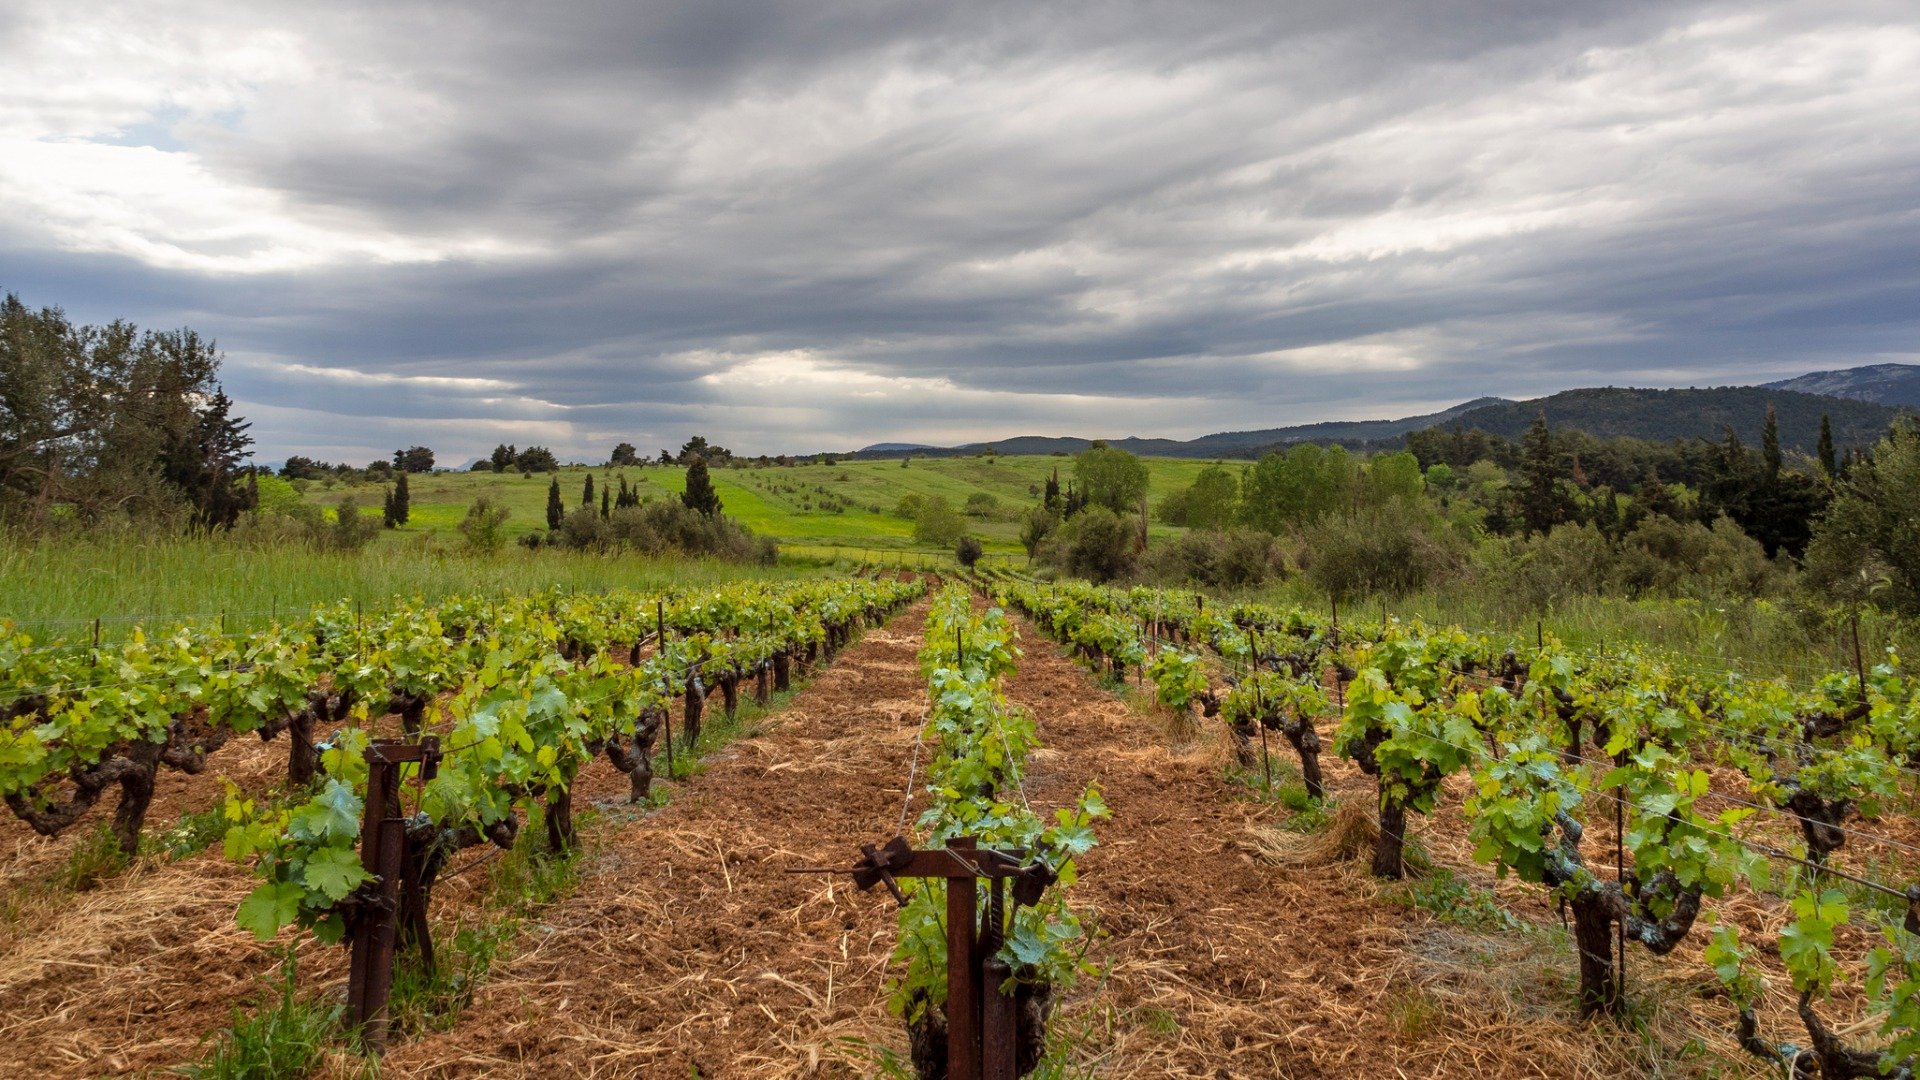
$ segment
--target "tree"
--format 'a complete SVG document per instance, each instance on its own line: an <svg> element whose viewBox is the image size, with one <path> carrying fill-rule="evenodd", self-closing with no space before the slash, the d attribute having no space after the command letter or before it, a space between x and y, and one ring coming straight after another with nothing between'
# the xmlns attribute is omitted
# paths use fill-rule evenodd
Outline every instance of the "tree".
<svg viewBox="0 0 1920 1080"><path fill-rule="evenodd" d="M1202 529L1218 529L1230 524L1238 510L1239 482L1232 472L1220 465L1210 465L1197 475L1193 484L1170 495L1162 508L1162 518L1172 524Z"/></svg>
<svg viewBox="0 0 1920 1080"><path fill-rule="evenodd" d="M1546 533L1567 518L1567 501L1559 486L1564 475L1544 412L1540 412L1524 439L1521 471L1523 482L1520 494L1520 516L1524 530L1529 533Z"/></svg>
<svg viewBox="0 0 1920 1080"><path fill-rule="evenodd" d="M1093 505L1076 515L1059 532L1051 547L1055 552L1055 559L1070 573L1098 582L1105 582L1123 576L1131 570L1136 555L1133 530L1128 521L1103 506Z"/></svg>
<svg viewBox="0 0 1920 1080"><path fill-rule="evenodd" d="M603 519L610 519L611 511L611 489L607 487L603 486L601 492L601 501L600 512Z"/></svg>
<svg viewBox="0 0 1920 1080"><path fill-rule="evenodd" d="M983 545L979 539L971 535L962 535L956 543L956 558L962 566L970 569L975 566L984 553Z"/></svg>
<svg viewBox="0 0 1920 1080"><path fill-rule="evenodd" d="M1908 418L1897 423L1871 454L1857 460L1838 484L1833 503L1817 527L1806 560L1810 578L1836 597L1853 604L1871 600L1902 614L1920 614L1920 532L1913 527L1920 518L1920 425Z"/></svg>
<svg viewBox="0 0 1920 1080"><path fill-rule="evenodd" d="M1838 471L1836 449L1833 437L1830 416L1822 413L1817 448L1818 459L1827 480L1831 482L1836 478Z"/></svg>
<svg viewBox="0 0 1920 1080"><path fill-rule="evenodd" d="M1134 454L1097 442L1075 459L1074 474L1088 502L1105 507L1120 515L1131 513L1148 490L1149 474L1144 463Z"/></svg>
<svg viewBox="0 0 1920 1080"><path fill-rule="evenodd" d="M365 546L378 533L379 528L370 518L360 513L355 499L348 495L336 506L334 526L321 537L321 541L326 547L340 551L356 551Z"/></svg>
<svg viewBox="0 0 1920 1080"><path fill-rule="evenodd" d="M1762 434L1762 448L1764 475L1767 482L1771 483L1779 477L1783 464L1783 457L1780 443L1777 416L1774 408L1770 403L1766 409Z"/></svg>
<svg viewBox="0 0 1920 1080"><path fill-rule="evenodd" d="M559 529L565 517L565 509L560 490L557 472L551 479L546 508L546 519L549 530Z"/></svg>
<svg viewBox="0 0 1920 1080"><path fill-rule="evenodd" d="M590 470L585 476L581 501L581 505L591 507L594 501L594 481Z"/></svg>
<svg viewBox="0 0 1920 1080"><path fill-rule="evenodd" d="M493 473L503 473L518 464L519 451L511 444L500 444L495 447L490 456L489 460Z"/></svg>
<svg viewBox="0 0 1920 1080"><path fill-rule="evenodd" d="M383 511L383 524L388 528L394 528L406 524L410 515L410 503L407 474L404 470L398 474L395 485L388 490Z"/></svg>
<svg viewBox="0 0 1920 1080"><path fill-rule="evenodd" d="M1284 452L1270 451L1247 471L1241 483L1240 519L1248 525L1276 533L1289 526L1311 524L1330 514L1349 512L1353 508L1360 470L1350 454L1342 447L1325 448L1305 442Z"/></svg>
<svg viewBox="0 0 1920 1080"><path fill-rule="evenodd" d="M1046 483L1042 503L1043 507L1058 516L1064 507L1059 478L1059 471L1057 465L1051 472Z"/></svg>
<svg viewBox="0 0 1920 1080"><path fill-rule="evenodd" d="M232 401L222 390L218 390L198 409L189 429L172 438L162 458L162 473L169 482L183 494L191 506L193 523L200 528L229 528L253 503L243 479L244 466L253 440L246 433L251 425L231 415Z"/></svg>
<svg viewBox="0 0 1920 1080"><path fill-rule="evenodd" d="M399 471L421 473L431 472L434 466L434 455L431 449L420 446L416 446L394 452L393 467Z"/></svg>
<svg viewBox="0 0 1920 1080"><path fill-rule="evenodd" d="M705 459L696 454L692 458L687 470L685 488L682 497L683 504L692 510L709 517L719 514L722 509L722 503L711 480Z"/></svg>
<svg viewBox="0 0 1920 1080"><path fill-rule="evenodd" d="M915 538L917 542L937 546L953 545L966 530L966 523L961 514L953 509L944 497L934 496L921 503L915 518Z"/></svg>
<svg viewBox="0 0 1920 1080"><path fill-rule="evenodd" d="M143 333L124 321L102 326L73 326L59 309L32 310L10 293L0 303L0 518L37 526L60 508L83 522L111 513L164 516L185 510L201 527L229 525L245 505L241 463L251 442L216 379L221 361L214 343L189 329Z"/></svg>
<svg viewBox="0 0 1920 1080"><path fill-rule="evenodd" d="M615 467L626 466L636 466L640 464L635 446L631 442L623 442L617 444L610 455L608 464Z"/></svg>
<svg viewBox="0 0 1920 1080"><path fill-rule="evenodd" d="M1019 535L1019 540L1029 559L1033 558L1042 544L1059 526L1061 519L1056 511L1043 504L1030 509L1022 523Z"/></svg>
<svg viewBox="0 0 1920 1080"><path fill-rule="evenodd" d="M550 449L540 446L531 446L516 454L514 464L517 469L524 474L539 472L553 472L560 466L557 459Z"/></svg>

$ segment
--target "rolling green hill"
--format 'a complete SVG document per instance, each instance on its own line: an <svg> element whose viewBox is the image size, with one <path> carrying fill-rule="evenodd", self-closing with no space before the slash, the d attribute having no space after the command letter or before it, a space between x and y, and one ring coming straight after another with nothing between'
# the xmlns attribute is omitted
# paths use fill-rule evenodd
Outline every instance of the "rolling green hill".
<svg viewBox="0 0 1920 1080"><path fill-rule="evenodd" d="M1049 472L1057 468L1064 478L1071 473L1072 459L1063 456L973 457L930 459L863 461L766 468L720 468L711 473L726 513L754 531L789 545L897 549L914 548L912 521L893 514L903 495L942 496L958 510L978 491L998 500L994 514L969 518L971 530L984 540L989 551L1018 553L1019 515L1036 502ZM550 474L442 473L410 476L411 519L406 527L389 531L381 543L399 543L424 534L451 539L470 502L484 493L511 511L507 529L516 535L543 529ZM579 505L585 477L591 471L597 491L623 477L646 498L677 497L684 487L684 468L653 465L618 469L571 467L560 470L561 493L569 509ZM1188 484L1209 461L1147 458L1151 478L1150 503L1156 504L1170 492ZM350 494L364 511L378 512L385 485L333 485L317 482L307 487L306 499L331 507ZM1151 534L1172 536L1180 530L1155 524Z"/></svg>

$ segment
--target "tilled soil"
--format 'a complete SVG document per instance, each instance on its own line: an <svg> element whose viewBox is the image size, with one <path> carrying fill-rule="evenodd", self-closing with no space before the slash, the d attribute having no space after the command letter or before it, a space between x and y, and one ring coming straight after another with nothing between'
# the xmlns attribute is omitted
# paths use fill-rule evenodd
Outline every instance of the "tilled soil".
<svg viewBox="0 0 1920 1080"><path fill-rule="evenodd" d="M827 671L767 722L765 734L737 741L677 790L669 805L608 835L598 867L572 894L546 909L523 938L522 951L490 978L454 1030L390 1051L386 1064L389 1075L606 1076L714 1077L813 1074L865 1075L867 1067L846 1063L843 1039L892 1036L881 992L895 924L895 908L885 893L858 894L840 876L787 874L789 867L849 865L863 842L884 842L900 822L906 777L927 702L916 658L928 605L923 600L841 653Z"/></svg>
<svg viewBox="0 0 1920 1080"><path fill-rule="evenodd" d="M1572 957L1537 935L1473 932L1392 900L1360 862L1275 866L1249 838L1287 816L1229 776L1218 722L1187 732L1105 690L1021 619L1023 658L1006 691L1037 717L1042 738L1022 787L1042 814L1098 781L1111 811L1072 897L1090 915L1089 973L1062 1001L1054 1023L1073 1038L1075 1063L1094 1075L1120 1077L1562 1077L1642 1074L1632 1034L1578 1025L1570 1011ZM578 802L613 810L594 829L586 876L574 891L535 915L452 1029L393 1047L383 1070L394 1076L871 1076L875 1048L904 1048L903 1028L885 1010L884 985L895 934L895 908L884 892L856 893L842 876L786 874L793 867L849 865L862 842L884 840L898 827L927 697L917 661L928 604L923 600L845 650L754 735L730 744L652 813L620 812L627 781L600 761L581 776ZM232 906L253 882L214 853L131 875L83 898L0 967L0 1075L99 1075L176 1063L270 972L273 955L232 926ZM313 949L300 974L303 987L337 990L345 965L341 949ZM1328 753L1328 780L1337 798L1367 806L1372 783ZM1458 823L1448 820L1433 844L1450 848Z"/></svg>

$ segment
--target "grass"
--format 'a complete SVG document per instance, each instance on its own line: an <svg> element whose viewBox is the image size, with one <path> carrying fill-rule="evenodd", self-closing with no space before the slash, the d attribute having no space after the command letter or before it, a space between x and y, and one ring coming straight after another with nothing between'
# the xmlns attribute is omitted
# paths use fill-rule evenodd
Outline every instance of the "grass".
<svg viewBox="0 0 1920 1080"><path fill-rule="evenodd" d="M1744 597L1708 601L1659 597L1577 596L1542 612L1521 606L1513 597L1480 581L1429 589L1406 597L1368 599L1340 606L1342 620L1377 621L1383 615L1511 635L1522 647L1532 645L1539 633L1551 636L1570 652L1597 655L1616 653L1625 645L1664 654L1670 663L1709 679L1731 673L1763 677L1785 676L1804 686L1831 672L1853 669L1851 631L1793 602ZM1875 664L1883 648L1891 644L1906 652L1919 645L1915 626L1870 608L1861 614L1861 635L1866 664ZM1247 598L1327 615L1332 610L1326 598L1297 577L1248 593Z"/></svg>
<svg viewBox="0 0 1920 1080"><path fill-rule="evenodd" d="M1048 475L1056 469L1069 476L1073 459L1050 455L914 459L903 469L899 460L713 470L712 477L726 513L757 533L803 547L854 548L875 552L932 550L913 541L913 522L892 513L904 495L939 496L960 510L974 494L985 493L998 500L994 515L969 518L969 526L992 554L1025 556L1018 543L1020 514L1036 503ZM380 545L402 544L419 535L450 537L473 499L484 493L510 510L506 531L515 536L545 528L545 508L551 474L435 473L409 479L410 523L383 536ZM586 475L593 474L596 493L623 478L645 499L675 498L683 491L685 470L674 465L616 468L575 466L559 470L561 493L569 510L579 505ZM1149 458L1150 504L1156 505L1169 493L1190 483L1209 461ZM344 485L313 481L304 493L307 500L331 506L350 494L364 510L379 507L385 484ZM1154 524L1149 537L1169 539L1183 530Z"/></svg>
<svg viewBox="0 0 1920 1080"><path fill-rule="evenodd" d="M109 820L97 820L91 829L85 832L69 854L56 883L59 888L68 892L79 892L88 890L125 869L128 863Z"/></svg>
<svg viewBox="0 0 1920 1080"><path fill-rule="evenodd" d="M432 541L378 543L358 554L314 552L298 546L249 547L220 538L152 537L131 533L100 533L83 540L58 538L36 543L0 542L0 613L40 639L86 640L97 617L105 640L122 637L134 627L180 621L223 622L237 631L304 614L317 605L350 599L375 609L401 596L432 598L460 594L518 595L553 588L563 590L698 588L737 580L789 578L809 572L805 567L750 567L710 560L528 551L515 546L489 557L471 557Z"/></svg>
<svg viewBox="0 0 1920 1080"><path fill-rule="evenodd" d="M297 968L294 951L289 947L282 962L278 997L269 1008L250 1014L236 1009L232 1026L212 1036L215 1043L200 1063L180 1069L182 1074L202 1080L273 1080L304 1075L318 1063L328 1043L338 1032L344 1006L299 997L296 992Z"/></svg>

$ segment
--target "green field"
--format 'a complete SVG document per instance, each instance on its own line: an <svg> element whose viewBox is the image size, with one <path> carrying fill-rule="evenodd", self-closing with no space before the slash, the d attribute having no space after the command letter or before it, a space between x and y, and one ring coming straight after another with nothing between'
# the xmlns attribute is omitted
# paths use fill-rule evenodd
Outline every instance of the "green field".
<svg viewBox="0 0 1920 1080"><path fill-rule="evenodd" d="M726 513L757 533L770 536L802 552L819 548L888 551L914 548L913 522L892 512L904 495L941 496L959 510L975 492L989 493L999 502L993 515L969 517L970 527L991 553L1023 554L1017 540L1020 514L1036 503L1049 472L1060 469L1063 486L1072 469L1072 458L1047 456L914 459L904 469L898 460L765 468L719 468L711 472ZM515 535L544 529L549 474L487 473L420 474L410 477L411 516L407 527L390 531L381 543L403 543L418 535L451 536L472 500L484 493L511 510L507 528ZM650 465L624 468L570 467L560 470L561 491L569 510L579 504L585 477L590 471L598 490L622 477L645 498L675 497L684 489L684 468ZM1187 485L1211 462L1185 459L1145 459L1151 476L1150 502L1157 505L1168 493ZM352 494L364 510L378 511L386 485L331 485L315 481L306 491L306 499L329 506ZM1149 529L1152 537L1170 537L1181 530L1156 524Z"/></svg>

